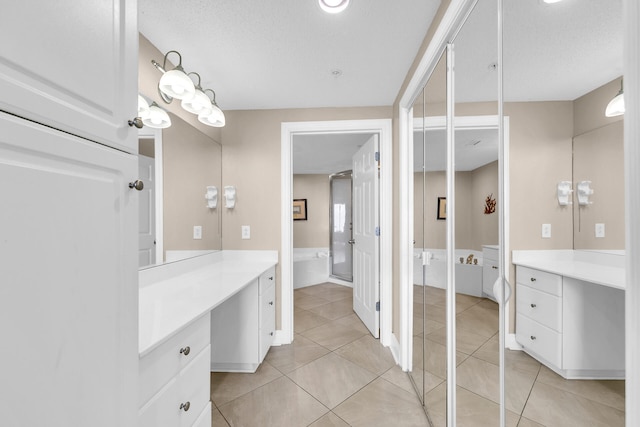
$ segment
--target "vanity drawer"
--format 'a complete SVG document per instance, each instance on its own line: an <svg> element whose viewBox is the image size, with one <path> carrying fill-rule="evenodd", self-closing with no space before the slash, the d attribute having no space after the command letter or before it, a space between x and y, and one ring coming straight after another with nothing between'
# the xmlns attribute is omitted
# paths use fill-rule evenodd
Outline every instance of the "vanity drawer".
<svg viewBox="0 0 640 427"><path fill-rule="evenodd" d="M562 298L531 288L518 283L516 287L516 309L517 313L521 314L558 332L562 332Z"/></svg>
<svg viewBox="0 0 640 427"><path fill-rule="evenodd" d="M270 288L275 285L275 265L262 274L259 278L259 293L262 294Z"/></svg>
<svg viewBox="0 0 640 427"><path fill-rule="evenodd" d="M139 411L139 427L192 427L202 412L209 404L210 377L209 372L210 347L206 347L194 360L163 388Z"/></svg>
<svg viewBox="0 0 640 427"><path fill-rule="evenodd" d="M530 350L546 360L549 363L561 369L562 355L562 334L559 333L521 314L517 313L516 318L516 339L526 350Z"/></svg>
<svg viewBox="0 0 640 427"><path fill-rule="evenodd" d="M207 314L193 323L145 356L140 359L139 368L139 407L143 405L166 384L183 368L189 364L210 342L210 315Z"/></svg>
<svg viewBox="0 0 640 427"><path fill-rule="evenodd" d="M516 275L517 283L519 283L556 296L562 296L562 276L542 271L520 266L517 266L516 271Z"/></svg>

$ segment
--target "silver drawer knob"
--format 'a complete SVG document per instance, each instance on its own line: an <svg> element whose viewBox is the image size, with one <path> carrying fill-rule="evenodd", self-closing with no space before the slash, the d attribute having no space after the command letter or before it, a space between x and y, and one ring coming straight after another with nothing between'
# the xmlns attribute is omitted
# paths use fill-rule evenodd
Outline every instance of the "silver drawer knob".
<svg viewBox="0 0 640 427"><path fill-rule="evenodd" d="M274 302L272 301L271 300L268 304L272 306L274 305Z"/></svg>
<svg viewBox="0 0 640 427"><path fill-rule="evenodd" d="M190 406L190 402L188 401L184 403L181 403L180 405L180 409L185 411L185 412L189 410Z"/></svg>
<svg viewBox="0 0 640 427"><path fill-rule="evenodd" d="M188 346L185 347L180 349L180 354L183 354L184 356L188 356L190 352L190 347Z"/></svg>
<svg viewBox="0 0 640 427"><path fill-rule="evenodd" d="M270 332L270 334L268 335L273 336L274 334L274 332Z"/></svg>
<svg viewBox="0 0 640 427"><path fill-rule="evenodd" d="M141 191L144 187L144 185L142 181L140 180L135 180L134 182L130 182L129 185L128 185L130 189L134 189L134 188L139 191Z"/></svg>
<svg viewBox="0 0 640 427"><path fill-rule="evenodd" d="M492 269L498 269L498 267L496 266L492 266Z"/></svg>
<svg viewBox="0 0 640 427"><path fill-rule="evenodd" d="M536 280L536 278L535 277L531 277L530 280L531 282L535 282Z"/></svg>
<svg viewBox="0 0 640 427"><path fill-rule="evenodd" d="M273 281L273 276L272 276L268 278L268 280Z"/></svg>
<svg viewBox="0 0 640 427"><path fill-rule="evenodd" d="M134 126L139 129L141 129L143 126L143 122L141 118L139 117L135 117L134 119L130 120L128 120L128 124L130 127L134 127Z"/></svg>
<svg viewBox="0 0 640 427"><path fill-rule="evenodd" d="M529 305L532 307L530 308L536 308L537 306L537 305L533 303Z"/></svg>
<svg viewBox="0 0 640 427"><path fill-rule="evenodd" d="M536 340L536 337L534 336L530 336L531 341L532 340Z"/></svg>

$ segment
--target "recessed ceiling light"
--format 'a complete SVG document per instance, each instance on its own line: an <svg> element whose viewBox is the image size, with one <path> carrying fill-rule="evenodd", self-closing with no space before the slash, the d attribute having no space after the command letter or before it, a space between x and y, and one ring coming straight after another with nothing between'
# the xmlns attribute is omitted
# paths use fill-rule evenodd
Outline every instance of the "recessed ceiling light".
<svg viewBox="0 0 640 427"><path fill-rule="evenodd" d="M319 4L322 9L326 12L335 14L344 11L348 7L350 0L319 0Z"/></svg>

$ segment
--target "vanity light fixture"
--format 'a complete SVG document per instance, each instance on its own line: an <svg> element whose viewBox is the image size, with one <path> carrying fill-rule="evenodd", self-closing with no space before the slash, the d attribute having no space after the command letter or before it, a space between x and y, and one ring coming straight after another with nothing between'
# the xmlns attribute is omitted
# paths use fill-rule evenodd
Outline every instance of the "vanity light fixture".
<svg viewBox="0 0 640 427"><path fill-rule="evenodd" d="M544 3L550 4L557 3L563 0L543 0Z"/></svg>
<svg viewBox="0 0 640 427"><path fill-rule="evenodd" d="M625 113L625 106L623 88L623 80L621 80L621 88L617 95L609 102L606 108L605 113L605 117L614 117L622 115Z"/></svg>
<svg viewBox="0 0 640 427"><path fill-rule="evenodd" d="M195 86L192 80L185 72L181 64L182 59L180 53L174 50L165 53L163 64L160 68L155 61L152 61L155 67L164 72L158 84L159 91L171 98L182 99L189 99L194 96L195 90ZM167 58L170 53L174 53L178 55L179 59L178 65L172 70L166 72L166 64Z"/></svg>
<svg viewBox="0 0 640 427"><path fill-rule="evenodd" d="M348 6L351 0L319 0L319 4L322 10L328 13L336 14L341 12L345 10Z"/></svg>
<svg viewBox="0 0 640 427"><path fill-rule="evenodd" d="M572 205L571 197L572 191L573 193L572 186L572 181L560 181L557 186L557 191L558 205L562 206Z"/></svg>
<svg viewBox="0 0 640 427"><path fill-rule="evenodd" d="M212 104L209 98L203 91L201 85L201 78L199 74L195 72L191 72L187 75L196 75L198 78L198 82L195 86L195 91L193 96L189 99L182 99L181 105L184 109L194 114L210 114L212 108Z"/></svg>
<svg viewBox="0 0 640 427"><path fill-rule="evenodd" d="M141 119L143 119L143 120L148 117L150 113L149 109L149 105L147 101L139 94L138 97L138 112L137 116Z"/></svg>
<svg viewBox="0 0 640 427"><path fill-rule="evenodd" d="M215 98L215 92L210 89L205 89L205 94L210 91L213 95L213 99L211 101L211 110L208 112L204 112L198 115L198 120L202 123L209 126L217 127L221 127L225 126L226 120L224 114L217 104Z"/></svg>
<svg viewBox="0 0 640 427"><path fill-rule="evenodd" d="M171 126L171 121L169 115L154 102L149 106L149 113L147 117L142 119L144 125L153 128L167 128Z"/></svg>

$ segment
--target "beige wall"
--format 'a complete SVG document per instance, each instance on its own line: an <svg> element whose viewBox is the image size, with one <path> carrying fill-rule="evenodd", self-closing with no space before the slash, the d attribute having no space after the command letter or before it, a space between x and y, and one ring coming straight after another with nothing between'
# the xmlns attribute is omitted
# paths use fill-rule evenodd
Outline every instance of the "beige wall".
<svg viewBox="0 0 640 427"><path fill-rule="evenodd" d="M330 191L329 176L317 174L298 174L293 176L293 199L307 199L307 220L296 220L293 224L293 248L329 248L329 217Z"/></svg>
<svg viewBox="0 0 640 427"><path fill-rule="evenodd" d="M496 244L498 240L498 214L484 215L484 203L486 196L492 193L496 196L498 184L498 167L496 161L472 171L456 173L456 248L482 250L482 244ZM423 229L424 233L425 247L446 249L446 222L437 219L437 198L446 196L446 172L427 172L426 181L424 222L422 221L423 215L423 188L422 173L414 173L414 233L415 247L419 248L423 243Z"/></svg>
<svg viewBox="0 0 640 427"><path fill-rule="evenodd" d="M574 103L574 113L573 172L574 189L577 183L584 180L592 181L594 193L591 197L593 204L580 206L574 192L574 249L625 249L624 194L624 158L623 135L623 116L608 118L603 115L608 102L617 94L620 88L620 78L615 80L577 99ZM605 238L595 238L595 223L605 223Z"/></svg>
<svg viewBox="0 0 640 427"><path fill-rule="evenodd" d="M221 146L186 122L172 115L172 126L162 130L163 144L164 210L164 250L194 250L221 249L222 241L220 225L220 213L224 209L221 205L222 183L221 165L222 157ZM217 185L219 192L218 208L207 209L205 200L206 186ZM193 239L193 228L196 224L202 226L202 239L198 240Z"/></svg>
<svg viewBox="0 0 640 427"><path fill-rule="evenodd" d="M223 185L236 185L238 201L235 209L223 211L223 249L228 250L242 249L249 250L280 250L281 234L280 217L281 187L281 122L380 119L391 117L392 112L391 107L364 107L360 108L336 108L226 111L226 126L222 128L223 154ZM241 240L240 225L251 225L251 240ZM280 295L280 265L277 269L276 295ZM280 300L276 304L277 327L280 328Z"/></svg>

